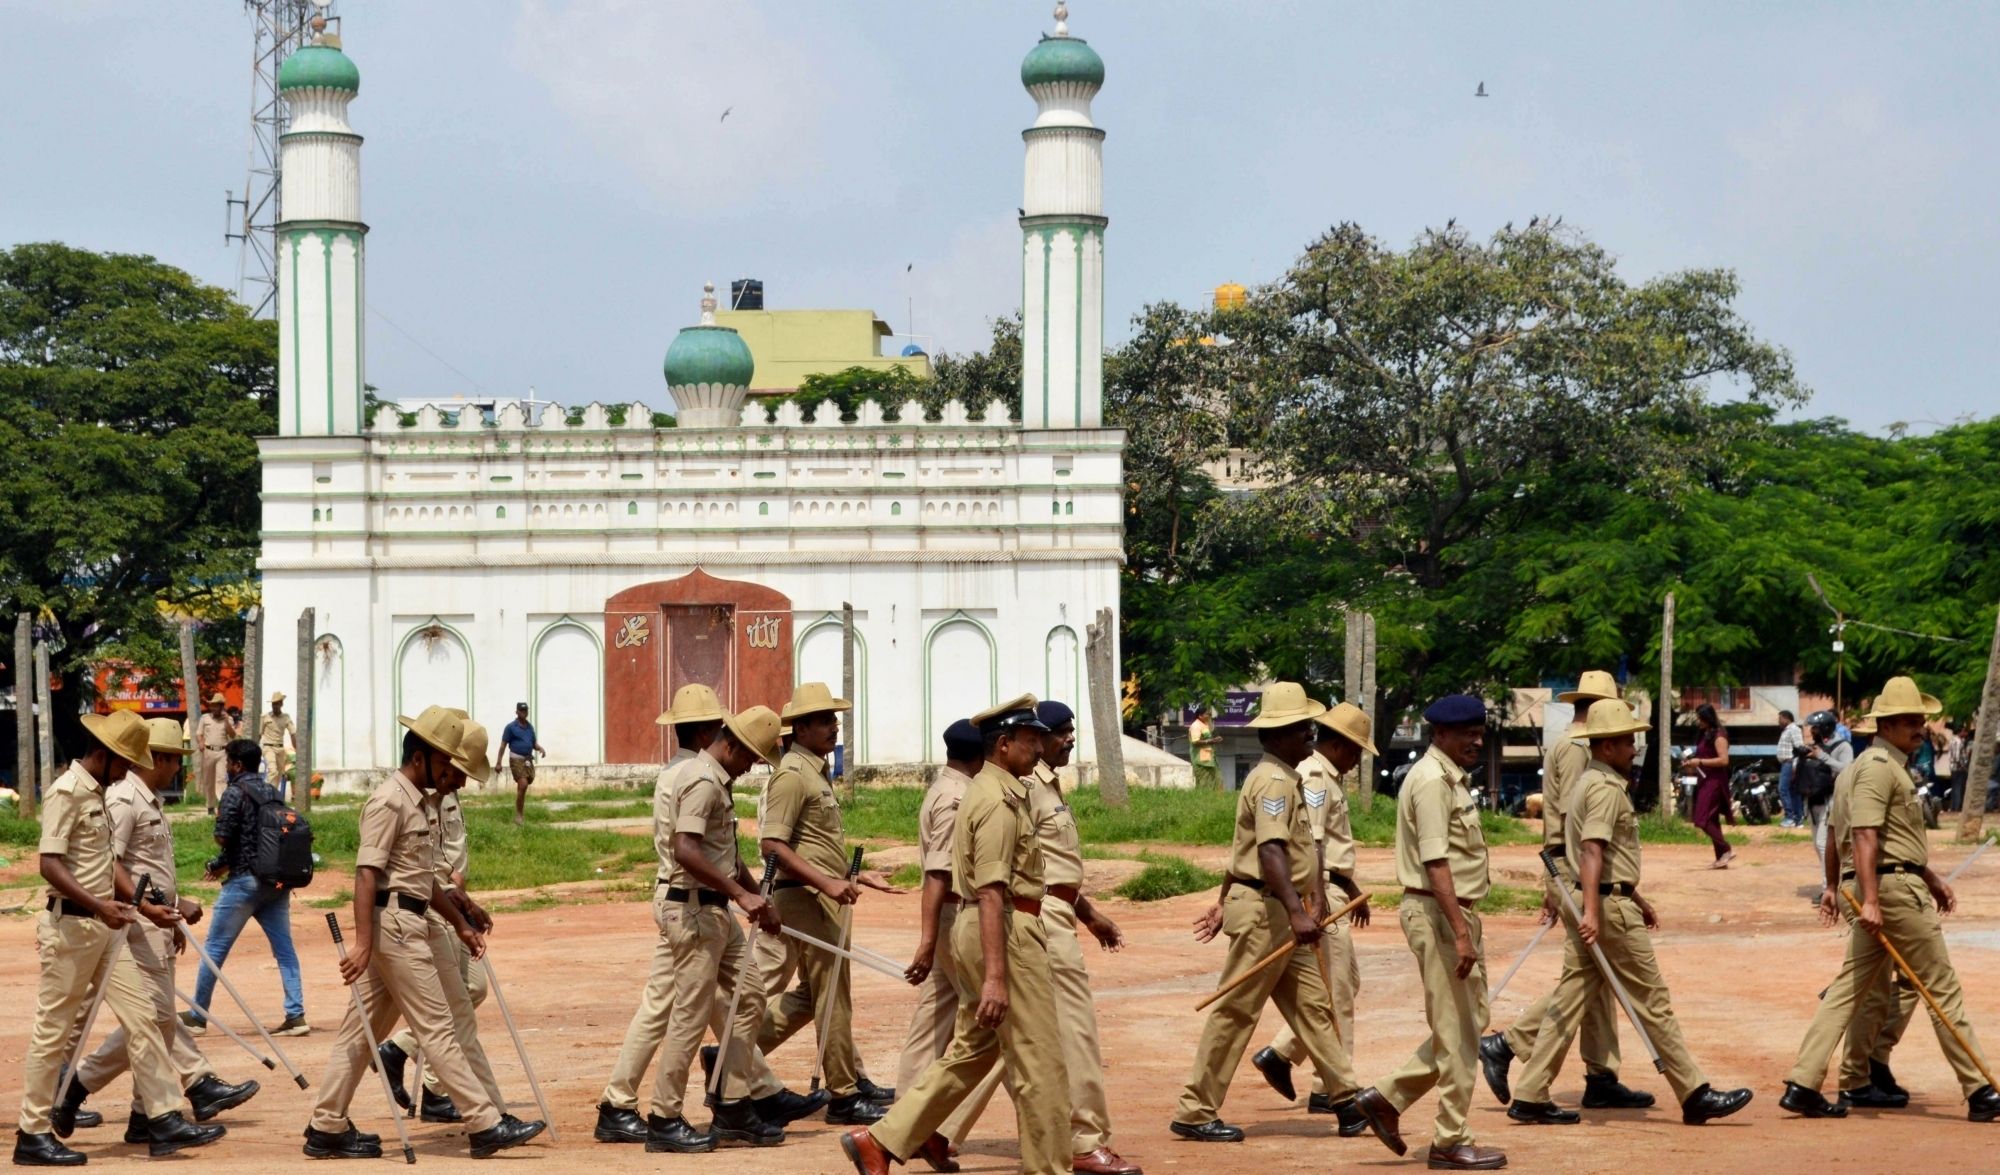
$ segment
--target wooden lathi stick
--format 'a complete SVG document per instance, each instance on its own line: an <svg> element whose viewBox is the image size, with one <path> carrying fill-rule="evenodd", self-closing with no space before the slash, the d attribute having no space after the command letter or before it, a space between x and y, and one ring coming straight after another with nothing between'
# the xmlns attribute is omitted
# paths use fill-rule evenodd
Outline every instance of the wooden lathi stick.
<svg viewBox="0 0 2000 1175"><path fill-rule="evenodd" d="M1295 937L1224 984L1196 1005L1195 1011L1203 1010L1268 967L1287 957L1298 945ZM1319 927L1323 930L1369 900L1369 894L1363 893L1319 921Z"/></svg>

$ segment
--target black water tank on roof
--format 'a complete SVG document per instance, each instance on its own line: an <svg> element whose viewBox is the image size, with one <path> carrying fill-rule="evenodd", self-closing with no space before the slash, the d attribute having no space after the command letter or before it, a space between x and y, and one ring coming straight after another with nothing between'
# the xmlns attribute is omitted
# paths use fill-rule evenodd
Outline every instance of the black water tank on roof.
<svg viewBox="0 0 2000 1175"><path fill-rule="evenodd" d="M764 310L764 284L760 279L736 279L731 282L729 308L734 310L759 311Z"/></svg>

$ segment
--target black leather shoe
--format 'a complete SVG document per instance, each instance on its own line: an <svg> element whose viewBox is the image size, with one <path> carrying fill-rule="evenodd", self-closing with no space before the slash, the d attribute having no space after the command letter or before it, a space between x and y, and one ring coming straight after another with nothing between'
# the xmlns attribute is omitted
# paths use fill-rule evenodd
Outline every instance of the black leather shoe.
<svg viewBox="0 0 2000 1175"><path fill-rule="evenodd" d="M377 1049L379 1063L388 1080L392 1094L398 1106L406 1112L411 1108L410 1096L405 1086L405 1070L409 1057L402 1049L391 1041L385 1041Z"/></svg>
<svg viewBox="0 0 2000 1175"><path fill-rule="evenodd" d="M884 1106L893 1104L896 1099L896 1089L878 1086L864 1076L857 1076L856 1083L858 1092L869 1100Z"/></svg>
<svg viewBox="0 0 2000 1175"><path fill-rule="evenodd" d="M886 1108L858 1093L833 1098L827 1105L825 1120L830 1125L871 1125L886 1116Z"/></svg>
<svg viewBox="0 0 2000 1175"><path fill-rule="evenodd" d="M38 1166L81 1166L87 1162L87 1156L64 1145L51 1133L28 1134L17 1130L13 1161L15 1165Z"/></svg>
<svg viewBox="0 0 2000 1175"><path fill-rule="evenodd" d="M1850 1090L1842 1090L1838 1096L1839 1105L1862 1109L1890 1110L1906 1108L1909 1102L1908 1094L1893 1094L1879 1089L1871 1084Z"/></svg>
<svg viewBox="0 0 2000 1175"><path fill-rule="evenodd" d="M1400 1157L1407 1153L1407 1144L1400 1134L1400 1115L1377 1089L1369 1087L1357 1094L1355 1101L1356 1111L1361 1114L1369 1129L1394 1153Z"/></svg>
<svg viewBox="0 0 2000 1175"><path fill-rule="evenodd" d="M1745 1089L1717 1091L1705 1083L1682 1103L1684 1124L1695 1125L1734 1114L1749 1104L1753 1096L1752 1091Z"/></svg>
<svg viewBox="0 0 2000 1175"><path fill-rule="evenodd" d="M1787 1082L1779 1103L1782 1110L1807 1118L1843 1118L1849 1113L1846 1105L1829 1103L1818 1090L1804 1087L1795 1083Z"/></svg>
<svg viewBox="0 0 2000 1175"><path fill-rule="evenodd" d="M779 1126L765 1120L758 1114L753 1103L745 1099L719 1103L714 1109L710 1130L716 1142L756 1146L771 1146L781 1144L785 1139L785 1131Z"/></svg>
<svg viewBox="0 0 2000 1175"><path fill-rule="evenodd" d="M546 1128L543 1121L524 1121L509 1115L504 1115L496 1125L486 1130L471 1133L468 1137L471 1156L475 1158L487 1158L499 1151L524 1144L541 1133Z"/></svg>
<svg viewBox="0 0 2000 1175"><path fill-rule="evenodd" d="M171 1111L147 1121L148 1149L150 1157L163 1157L185 1149L207 1145L226 1135L226 1127L222 1125L197 1125L190 1122L178 1111Z"/></svg>
<svg viewBox="0 0 2000 1175"><path fill-rule="evenodd" d="M1199 1142L1218 1143L1231 1143L1244 1141L1244 1133L1241 1129L1227 1124L1218 1118L1197 1126L1174 1122L1170 1124L1171 1132L1178 1137Z"/></svg>
<svg viewBox="0 0 2000 1175"><path fill-rule="evenodd" d="M220 1113L244 1104L260 1091L260 1083L254 1080L231 1085L212 1075L203 1078L186 1091L197 1122L206 1122Z"/></svg>
<svg viewBox="0 0 2000 1175"><path fill-rule="evenodd" d="M1657 1101L1651 1092L1634 1090L1622 1084L1615 1075L1587 1075L1581 1104L1584 1108L1601 1109L1643 1109L1653 1107Z"/></svg>
<svg viewBox="0 0 2000 1175"><path fill-rule="evenodd" d="M1489 1089L1498 1101L1504 1104L1511 1104L1510 1068L1514 1057L1502 1034L1496 1033L1481 1037L1478 1048L1482 1072Z"/></svg>
<svg viewBox="0 0 2000 1175"><path fill-rule="evenodd" d="M1292 1065L1268 1046L1253 1054L1252 1063L1272 1089L1288 1103L1296 1101L1296 1091L1292 1073Z"/></svg>
<svg viewBox="0 0 2000 1175"><path fill-rule="evenodd" d="M142 1112L136 1109L131 1112L123 1138L124 1142L131 1145L144 1145L149 1141L147 1129L147 1120Z"/></svg>
<svg viewBox="0 0 2000 1175"><path fill-rule="evenodd" d="M1532 1125L1569 1125L1581 1122L1579 1112L1564 1109L1551 1102L1531 1102L1517 1099L1508 1106L1507 1117L1514 1122Z"/></svg>
<svg viewBox="0 0 2000 1175"><path fill-rule="evenodd" d="M763 1098L752 1099L751 1104L760 1119L766 1122L782 1127L817 1113L828 1105L832 1098L830 1092L822 1088L804 1096L787 1089Z"/></svg>
<svg viewBox="0 0 2000 1175"><path fill-rule="evenodd" d="M643 1124L642 1138L648 1153L676 1153L689 1154L710 1152L716 1148L716 1138L710 1133L697 1132L683 1117L665 1118L658 1115L649 1115Z"/></svg>
<svg viewBox="0 0 2000 1175"><path fill-rule="evenodd" d="M1311 1093L1308 1097L1306 1106L1308 1114L1315 1114L1330 1115L1335 1113L1334 1105L1329 1095L1322 1093Z"/></svg>
<svg viewBox="0 0 2000 1175"><path fill-rule="evenodd" d="M1871 1085L1878 1090L1894 1095L1908 1096L1906 1089L1897 1083L1889 1065L1885 1062L1871 1060L1869 1064Z"/></svg>
<svg viewBox="0 0 2000 1175"><path fill-rule="evenodd" d="M302 1152L309 1158L363 1159L381 1158L382 1152L379 1135L358 1131L350 1121L344 1130L338 1133L320 1131L308 1126L304 1132L305 1142Z"/></svg>
<svg viewBox="0 0 2000 1175"><path fill-rule="evenodd" d="M608 1143L645 1143L648 1136L648 1123L633 1111L615 1107L607 1103L600 1103L597 1107L597 1122L593 1134L596 1141Z"/></svg>
<svg viewBox="0 0 2000 1175"><path fill-rule="evenodd" d="M66 1139L72 1135L77 1126L78 1111L90 1094L80 1079L70 1080L62 1099L52 1107L50 1117L53 1132L57 1138Z"/></svg>
<svg viewBox="0 0 2000 1175"><path fill-rule="evenodd" d="M457 1123L463 1121L462 1115L451 1098L447 1095L436 1093L425 1087L422 1093L421 1121L428 1123Z"/></svg>
<svg viewBox="0 0 2000 1175"><path fill-rule="evenodd" d="M2000 1118L2000 1093L1997 1093L1992 1085L1982 1087L1969 1097L1968 1120L1975 1122L1990 1122Z"/></svg>
<svg viewBox="0 0 2000 1175"><path fill-rule="evenodd" d="M1367 1120L1360 1112L1354 1097L1332 1105L1327 1110L1338 1117L1338 1136L1343 1137L1355 1137L1367 1132L1369 1128Z"/></svg>
<svg viewBox="0 0 2000 1175"><path fill-rule="evenodd" d="M77 1129L89 1129L102 1126L104 1122L103 1116L96 1111L86 1108L77 1111L75 1118L75 1124Z"/></svg>

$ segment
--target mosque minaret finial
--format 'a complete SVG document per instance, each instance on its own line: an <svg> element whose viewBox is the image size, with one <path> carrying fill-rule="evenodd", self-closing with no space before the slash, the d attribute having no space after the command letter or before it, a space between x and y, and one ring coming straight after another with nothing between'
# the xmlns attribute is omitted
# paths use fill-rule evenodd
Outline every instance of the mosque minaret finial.
<svg viewBox="0 0 2000 1175"><path fill-rule="evenodd" d="M715 294L715 284L710 280L704 284L704 294L700 304L701 311L700 324L706 326L717 326L715 315L718 304Z"/></svg>
<svg viewBox="0 0 2000 1175"><path fill-rule="evenodd" d="M1065 37L1069 36L1067 23L1068 13L1068 7L1065 0L1058 0L1054 10L1055 25L1054 36L1059 37Z"/></svg>

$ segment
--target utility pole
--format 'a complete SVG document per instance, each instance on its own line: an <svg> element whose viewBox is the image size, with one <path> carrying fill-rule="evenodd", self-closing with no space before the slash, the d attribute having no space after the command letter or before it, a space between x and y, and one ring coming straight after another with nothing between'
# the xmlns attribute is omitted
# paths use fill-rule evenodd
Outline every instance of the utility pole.
<svg viewBox="0 0 2000 1175"><path fill-rule="evenodd" d="M1360 707L1372 715L1372 710L1364 700L1363 677L1362 669L1365 639L1361 611L1349 606L1344 611L1344 657L1342 687L1343 700ZM1364 754L1358 768L1361 794L1364 799L1372 794L1373 784L1368 757Z"/></svg>
<svg viewBox="0 0 2000 1175"><path fill-rule="evenodd" d="M1671 786L1671 737L1673 712L1672 687L1673 636L1675 612L1675 595L1670 590L1665 597L1661 641L1661 656L1660 693L1656 704L1658 720L1658 745L1655 750L1657 796L1661 811L1672 817L1675 811Z"/></svg>
<svg viewBox="0 0 2000 1175"><path fill-rule="evenodd" d="M2000 733L2000 609L1996 609L1995 637L1991 647L1980 707L1976 719L1974 737L1958 835L1959 843L1972 843L1979 839L1982 831L1987 780L1993 775L1996 750L1996 735Z"/></svg>
<svg viewBox="0 0 2000 1175"><path fill-rule="evenodd" d="M1089 697L1101 797L1108 806L1124 808L1129 800L1122 755L1121 695L1112 650L1115 631L1111 610L1107 607L1098 609L1095 621L1087 625L1086 664Z"/></svg>
<svg viewBox="0 0 2000 1175"><path fill-rule="evenodd" d="M36 644L34 651L34 693L37 712L37 733L40 761L38 777L40 793L45 793L54 779L53 708L50 686L50 663L48 642L42 641Z"/></svg>
<svg viewBox="0 0 2000 1175"><path fill-rule="evenodd" d="M1376 622L1372 612L1363 612L1362 620L1363 651L1361 665L1361 697L1357 704L1373 718L1377 708L1377 655ZM1364 804L1372 804L1376 780L1376 756L1364 752L1359 763L1362 781L1362 797Z"/></svg>
<svg viewBox="0 0 2000 1175"><path fill-rule="evenodd" d="M305 608L298 621L296 658L297 680L294 720L294 736L297 744L294 762L294 787L291 799L297 811L310 812L312 796L314 706L313 697L316 623L314 608Z"/></svg>
<svg viewBox="0 0 2000 1175"><path fill-rule="evenodd" d="M25 611L17 615L13 659L17 749L16 785L19 815L25 819L34 816L37 790L35 733L34 647L31 616Z"/></svg>
<svg viewBox="0 0 2000 1175"><path fill-rule="evenodd" d="M254 742L259 740L263 712L261 660L261 607L252 605L245 615L245 630L242 654L242 678L244 685L244 707L247 723L244 737Z"/></svg>
<svg viewBox="0 0 2000 1175"><path fill-rule="evenodd" d="M849 700L850 706L843 734L844 749L843 766L851 796L858 745L858 734L860 718L859 702L856 695L854 609L850 602L842 602L842 687L840 696Z"/></svg>

